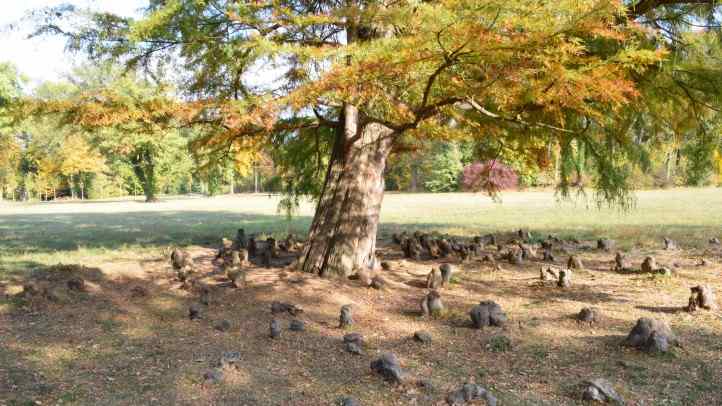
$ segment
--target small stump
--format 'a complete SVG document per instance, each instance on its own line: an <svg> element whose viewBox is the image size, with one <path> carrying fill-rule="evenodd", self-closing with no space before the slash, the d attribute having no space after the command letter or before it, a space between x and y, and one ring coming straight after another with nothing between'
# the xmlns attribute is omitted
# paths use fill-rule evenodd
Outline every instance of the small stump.
<svg viewBox="0 0 722 406"><path fill-rule="evenodd" d="M718 309L718 307L714 291L710 286L704 285L701 285L690 288L691 292L687 309L688 312L693 312L700 308L713 311Z"/></svg>
<svg viewBox="0 0 722 406"><path fill-rule="evenodd" d="M567 288L571 287L572 282L571 281L572 277L572 273L570 269L563 269L559 271L558 278L557 286L561 288Z"/></svg>
<svg viewBox="0 0 722 406"><path fill-rule="evenodd" d="M231 323L227 320L221 320L214 325L214 329L221 332L225 332L231 329Z"/></svg>
<svg viewBox="0 0 722 406"><path fill-rule="evenodd" d="M274 339L279 338L281 335L281 328L280 323L276 320L275 319L270 322L270 337Z"/></svg>
<svg viewBox="0 0 722 406"><path fill-rule="evenodd" d="M381 357L370 363L371 370L382 376L383 379L389 382L397 384L403 382L404 373L396 356L391 353L383 353Z"/></svg>
<svg viewBox="0 0 722 406"><path fill-rule="evenodd" d="M617 393L609 382L603 379L596 379L583 382L584 390L582 394L582 399L586 401L609 403L613 403L624 406L625 402L621 396Z"/></svg>
<svg viewBox="0 0 722 406"><path fill-rule="evenodd" d="M645 318L640 318L625 340L623 344L650 353L664 353L669 351L670 346L678 344L678 340L671 330L669 326L665 321L661 320Z"/></svg>
<svg viewBox="0 0 722 406"><path fill-rule="evenodd" d="M339 328L345 328L355 323L354 322L352 312L353 308L351 304L347 304L342 306L341 308L339 320Z"/></svg>
<svg viewBox="0 0 722 406"><path fill-rule="evenodd" d="M570 256L567 262L567 267L571 269L574 269L579 270L584 269L584 266L582 261L578 256L574 255Z"/></svg>
<svg viewBox="0 0 722 406"><path fill-rule="evenodd" d="M453 406L462 405L468 402L476 400L484 400L487 406L496 406L497 400L490 392L480 385L471 383L464 383L462 387L452 392L447 396L446 401L448 405Z"/></svg>
<svg viewBox="0 0 722 406"><path fill-rule="evenodd" d="M600 319L599 310L594 307L588 307L581 309L577 316L577 320L581 322L585 322L590 323L598 322Z"/></svg>
<svg viewBox="0 0 722 406"><path fill-rule="evenodd" d="M297 332L301 332L305 331L305 324L302 320L294 319L293 319L290 324L289 326L289 330Z"/></svg>
<svg viewBox="0 0 722 406"><path fill-rule="evenodd" d="M474 328L479 329L489 326L495 326L499 327L503 326L507 319L506 315L498 304L492 301L482 301L470 311L470 317Z"/></svg>
<svg viewBox="0 0 722 406"><path fill-rule="evenodd" d="M616 244L614 240L608 239L599 239L597 242L597 248L608 252L614 249L614 248Z"/></svg>
<svg viewBox="0 0 722 406"><path fill-rule="evenodd" d="M351 334L346 334L343 338L344 345L344 349L348 352L352 354L359 355L363 355L363 345L364 341L363 336L359 333L349 333Z"/></svg>

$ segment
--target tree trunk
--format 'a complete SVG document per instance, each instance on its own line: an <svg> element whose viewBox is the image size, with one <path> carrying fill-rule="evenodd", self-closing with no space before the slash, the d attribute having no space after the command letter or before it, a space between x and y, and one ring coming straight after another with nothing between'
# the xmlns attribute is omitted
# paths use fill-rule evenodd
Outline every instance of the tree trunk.
<svg viewBox="0 0 722 406"><path fill-rule="evenodd" d="M358 129L358 112L354 106L345 106L344 119L344 132L339 131L323 189L310 230L309 238L298 266L304 271L316 273L322 276L347 276L359 269L376 267L375 247L379 216L384 190L384 180L383 176L387 157L391 149L393 130L373 122Z"/></svg>
<svg viewBox="0 0 722 406"><path fill-rule="evenodd" d="M158 200L156 194L156 186L154 169L152 167L145 171L144 179L142 183L143 191L146 198L146 202L155 202Z"/></svg>
<svg viewBox="0 0 722 406"><path fill-rule="evenodd" d="M70 177L70 181L71 197L74 201L76 197L75 192L74 177L71 173Z"/></svg>
<svg viewBox="0 0 722 406"><path fill-rule="evenodd" d="M158 200L156 196L157 192L157 188L155 168L155 162L153 154L150 148L144 147L133 155L132 155L130 159L134 173L139 180L144 194L146 198L146 202L155 202Z"/></svg>
<svg viewBox="0 0 722 406"><path fill-rule="evenodd" d="M412 163L411 168L410 190L410 191L414 193L418 191L418 166L416 163Z"/></svg>
<svg viewBox="0 0 722 406"><path fill-rule="evenodd" d="M254 193L258 193L259 192L258 185L258 173L255 163L253 167L254 186Z"/></svg>

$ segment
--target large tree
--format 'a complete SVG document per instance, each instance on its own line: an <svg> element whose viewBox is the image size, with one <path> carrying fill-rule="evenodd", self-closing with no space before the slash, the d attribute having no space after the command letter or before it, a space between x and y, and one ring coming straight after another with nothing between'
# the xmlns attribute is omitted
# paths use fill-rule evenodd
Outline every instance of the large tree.
<svg viewBox="0 0 722 406"><path fill-rule="evenodd" d="M626 163L638 155L630 140L630 134L616 122L631 115L629 107L640 99L641 80L657 70L676 41L655 34L680 31L680 15L706 16L714 16L712 4L695 0L644 0L629 5L607 0L565 0L535 3L527 0L347 1L301 0L246 1L220 0L151 0L144 17L138 21L106 14L89 14L89 24L78 30L68 30L55 18L39 31L67 35L72 48L84 50L94 56L123 57L130 65L157 66L163 62L179 63L184 69L179 76L199 110L191 121L213 127L203 141L204 148L220 150L235 144L258 145L284 134L323 150L318 134L331 134L329 156L322 160L326 173L300 266L305 271L328 275L346 275L361 267L376 267L374 255L387 156L403 139L417 137L448 139L480 138L498 144L501 151L508 144L556 143L566 157L582 149L593 158L597 172L595 184L604 200L623 203L628 197L625 181ZM562 165L562 190L569 186L570 165ZM51 17L73 10L67 7L53 10Z"/></svg>

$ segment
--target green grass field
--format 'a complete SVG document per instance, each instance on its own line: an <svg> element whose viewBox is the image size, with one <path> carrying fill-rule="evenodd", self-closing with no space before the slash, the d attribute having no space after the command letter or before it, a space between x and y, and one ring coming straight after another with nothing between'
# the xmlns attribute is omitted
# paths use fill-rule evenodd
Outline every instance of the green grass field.
<svg viewBox="0 0 722 406"><path fill-rule="evenodd" d="M151 205L137 201L109 201L74 203L8 204L0 207L0 257L6 270L14 268L14 264L31 259L46 263L72 259L82 260L97 256L109 257L150 252L171 245L216 245L221 236L233 237L237 227L244 227L248 232L284 235L288 230L303 236L309 226L313 210L312 203L304 204L290 221L277 210L278 198L265 195L238 195L213 198L191 198L169 199ZM722 233L722 189L674 189L676 190L638 192L636 207L627 213L612 209L598 209L592 204L582 200L559 203L550 192L522 192L504 194L502 203L495 203L483 194L387 194L383 205L380 234L382 238L398 230L419 229L461 236L470 236L493 232L503 232L524 228L543 236L552 233L561 237L596 238L603 236L616 239L624 246L657 244L664 235L682 242L682 246L703 246L710 236Z"/></svg>
<svg viewBox="0 0 722 406"><path fill-rule="evenodd" d="M505 193L501 205L480 194L386 194L383 210L379 256L392 265L383 275L389 285L386 290L365 289L352 280L328 280L288 270L284 257L268 268L255 263L247 266L248 285L240 290L229 287L221 267L213 260L220 237L232 237L239 226L251 233L304 235L314 209L306 203L290 221L276 211L277 197L243 195L208 198L171 198L152 204L132 201L26 204L3 204L0 208L0 406L46 404L83 405L335 405L340 395L353 395L365 405L440 405L448 392L467 380L482 384L498 397L501 405L578 405L581 380L604 377L633 405L719 405L722 380L722 319L718 312L685 313L690 285L707 284L722 292L722 250L707 243L709 237L722 237L722 189L681 189L638 193L636 207L627 213L589 208L582 202L558 203L551 192ZM587 268L574 272L574 284L567 290L539 280L539 266L547 266L537 258L516 266L499 259L499 272L478 258L466 263L447 259L457 269L451 283L440 291L448 311L440 318L422 318L417 311L428 271L442 260L407 260L388 239L392 232L420 230L468 237L496 231L505 240L521 227L538 236L554 235L585 240L581 246L554 248L560 267L571 253L581 256ZM669 354L654 356L618 346L640 316L666 320L684 344ZM187 307L198 300L198 293L181 285L167 262L168 246L188 246L200 281L213 289L213 299L200 321L188 321ZM585 247L601 237L614 238L636 268L647 255L654 255L660 264L674 269L672 277L611 272L614 254ZM384 351L393 351L412 378L432 380L432 388L420 389L413 384L392 388L370 372L368 363ZM303 306L304 334L285 331L279 341L267 338L270 317L279 317L285 327L290 318L270 315L269 306L275 299ZM468 328L468 309L481 300L495 300L512 320L505 327L477 330ZM337 328L340 305L353 303L356 321L352 329L366 336L365 355L343 353L341 341L347 330ZM226 370L222 384L206 386L202 377L224 351L240 351L243 365ZM60 296L29 300L21 295L24 283L39 280ZM602 320L592 326L578 323L573 316L584 306L598 307ZM433 334L433 345L420 345L409 338L420 328ZM65 289L69 277L83 277L87 287L80 293ZM663 251L661 239L666 235L678 241L682 250ZM221 319L230 321L231 330L222 334L212 327ZM495 256L495 246L484 252Z"/></svg>

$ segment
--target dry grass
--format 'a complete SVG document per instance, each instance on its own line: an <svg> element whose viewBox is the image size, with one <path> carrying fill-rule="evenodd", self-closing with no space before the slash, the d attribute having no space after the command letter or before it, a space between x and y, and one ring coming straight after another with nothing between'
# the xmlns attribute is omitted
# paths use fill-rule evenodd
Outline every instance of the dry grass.
<svg viewBox="0 0 722 406"><path fill-rule="evenodd" d="M678 265L672 278L610 273L613 254L590 250L578 250L588 269L575 272L573 288L563 290L537 281L539 265L532 262L518 268L504 263L501 273L480 262L460 263L453 284L441 292L448 313L437 319L423 319L417 305L424 293L420 283L436 261L404 261L397 249L384 239L380 253L394 268L384 275L391 286L385 291L361 288L352 281L325 280L281 268L250 267L248 288L230 289L212 261L214 251L207 246L241 225L251 232L302 232L309 223L310 207L305 207L291 223L275 213L275 199L260 197L174 200L155 205L121 202L4 207L0 214L2 232L0 296L0 404L165 404L331 405L342 395L353 395L365 405L440 405L448 392L465 381L475 381L491 389L504 405L579 404L580 381L598 376L610 380L631 404L713 405L722 403L722 320L719 313L679 311L688 298L690 286L706 283L722 293L722 252L708 247L705 240L721 232L722 193L712 190L641 193L637 211L626 215L557 206L549 193L508 194L502 207L471 195L388 195L384 206L382 234L419 228L463 236L527 227L541 236L547 233L584 238L607 236L618 239L636 266L650 253L663 265ZM168 244L189 245L205 281L214 287L213 301L200 321L187 321L187 306L198 299L175 282L164 255ZM670 355L650 356L618 346L639 316L666 319L684 343ZM72 293L61 303L21 300L13 296L27 279L45 279L59 285L75 274L87 280L86 292ZM369 362L383 351L393 351L413 378L430 378L435 388L429 392L410 385L391 387L370 373ZM290 316L280 317L284 330L280 340L267 339L271 301L287 301L304 307L305 333L287 331ZM467 323L470 306L485 298L499 302L511 320L504 329L471 330ZM228 370L220 385L203 385L202 374L226 351L241 351L240 368ZM366 336L366 355L356 356L343 352L341 337L352 330ZM592 326L577 323L572 316L589 304L600 309L604 319ZM337 329L339 306L354 303L356 325L347 331ZM672 235L685 249L671 252L661 250L660 237ZM429 330L435 341L429 346L412 341L415 330ZM229 319L233 328L224 334L213 329L214 322ZM138 285L147 288L147 297L133 297L132 290ZM52 268L56 262L82 264L88 267ZM511 338L510 350L499 344L499 334ZM707 266L695 266L702 255L713 263Z"/></svg>

